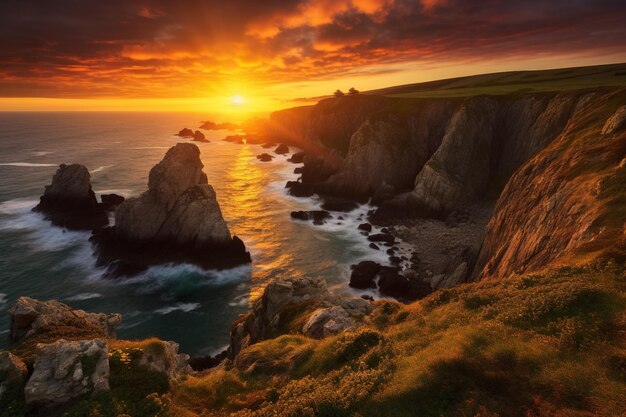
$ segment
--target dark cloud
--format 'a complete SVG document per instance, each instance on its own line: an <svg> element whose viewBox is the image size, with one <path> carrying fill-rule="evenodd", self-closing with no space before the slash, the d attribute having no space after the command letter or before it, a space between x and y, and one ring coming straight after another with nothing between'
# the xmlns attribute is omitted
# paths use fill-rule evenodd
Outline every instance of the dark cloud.
<svg viewBox="0 0 626 417"><path fill-rule="evenodd" d="M469 62L487 58L579 53L595 54L626 53L623 40L626 34L626 2L605 0L502 1L494 0L430 0L426 1L328 0L207 0L109 0L105 1L67 0L2 0L0 8L0 96L24 96L129 95L133 96L187 94L202 83L234 75L254 77L259 82L295 81L327 78L368 66L404 62Z"/></svg>

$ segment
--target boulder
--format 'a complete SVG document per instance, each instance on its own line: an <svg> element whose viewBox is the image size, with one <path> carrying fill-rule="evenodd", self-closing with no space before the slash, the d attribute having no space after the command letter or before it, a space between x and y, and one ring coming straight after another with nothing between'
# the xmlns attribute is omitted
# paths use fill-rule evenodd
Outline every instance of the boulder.
<svg viewBox="0 0 626 417"><path fill-rule="evenodd" d="M67 165L62 164L53 176L51 184L45 187L44 193L40 199L40 203L32 210L41 212L54 224L61 227L66 227L70 229L83 230L97 229L108 225L108 217L104 208L98 203L91 184L89 171L84 165L76 164Z"/></svg>
<svg viewBox="0 0 626 417"><path fill-rule="evenodd" d="M201 132L198 130L196 130L193 134L193 141L198 142L209 143L210 141L206 139L205 135Z"/></svg>
<svg viewBox="0 0 626 417"><path fill-rule="evenodd" d="M313 189L311 186L298 181L288 181L285 187L289 190L288 193L293 196L298 197L311 197L314 193Z"/></svg>
<svg viewBox="0 0 626 417"><path fill-rule="evenodd" d="M372 288L376 288L375 278L379 271L381 266L377 263L372 261L363 261L358 264L351 266L352 272L350 277L350 281L349 285L354 288L363 289Z"/></svg>
<svg viewBox="0 0 626 417"><path fill-rule="evenodd" d="M274 156L267 153L263 153L261 154L256 156L257 159L263 162L271 162L274 157Z"/></svg>
<svg viewBox="0 0 626 417"><path fill-rule="evenodd" d="M422 298L431 293L432 291L430 284L419 281L411 281L399 274L398 269L391 267L381 267L379 273L380 277L378 281L378 284L381 294L393 297L403 301L410 301Z"/></svg>
<svg viewBox="0 0 626 417"><path fill-rule="evenodd" d="M139 360L139 365L143 366L153 371L166 375L170 381L176 380L182 376L187 374L192 371L188 363L190 357L186 354L181 354L178 352L179 348L179 344L172 341L164 341L160 340L150 344L142 349L142 354Z"/></svg>
<svg viewBox="0 0 626 417"><path fill-rule="evenodd" d="M277 154L285 154L289 153L289 148L288 146L284 144L280 144L275 150L274 152Z"/></svg>
<svg viewBox="0 0 626 417"><path fill-rule="evenodd" d="M369 247L376 250L380 250L379 246L372 242L372 243L369 244Z"/></svg>
<svg viewBox="0 0 626 417"><path fill-rule="evenodd" d="M291 212L291 217L295 219L305 221L312 220L315 225L321 225L325 223L329 219L333 217L327 211L323 210L314 210L312 211L297 211Z"/></svg>
<svg viewBox="0 0 626 417"><path fill-rule="evenodd" d="M112 210L117 206L124 202L125 198L122 196L115 194L102 194L101 197L101 203L102 207L106 210Z"/></svg>
<svg viewBox="0 0 626 417"><path fill-rule="evenodd" d="M127 266L121 270L140 270L147 265L169 263L191 262L206 268L226 268L249 262L250 257L243 244L237 237L232 237L220 209L214 189L207 182L198 147L190 143L180 143L168 150L163 160L152 168L149 175L148 190L138 197L127 199L115 211L115 226L100 231L92 236L92 242L97 243L98 265L107 265L120 260Z"/></svg>
<svg viewBox="0 0 626 417"><path fill-rule="evenodd" d="M10 395L13 393L21 391L26 380L28 371L25 363L18 357L7 351L2 351L0 354L0 402L5 394Z"/></svg>
<svg viewBox="0 0 626 417"><path fill-rule="evenodd" d="M301 174L303 172L303 168L301 167L296 167L293 172L295 174Z"/></svg>
<svg viewBox="0 0 626 417"><path fill-rule="evenodd" d="M51 408L90 393L109 391L109 368L107 343L103 340L66 341L62 339L51 344L38 344L33 373L27 383L24 390L26 403L31 406L46 408Z"/></svg>
<svg viewBox="0 0 626 417"><path fill-rule="evenodd" d="M392 244L395 242L395 238L393 235L386 233L379 233L372 235L368 236L368 240L374 242L383 242L388 244Z"/></svg>
<svg viewBox="0 0 626 417"><path fill-rule="evenodd" d="M305 154L304 152L296 152L292 154L292 155L288 160L289 162L299 164L299 163L303 163Z"/></svg>
<svg viewBox="0 0 626 417"><path fill-rule="evenodd" d="M327 308L321 308L314 311L309 317L303 327L302 332L305 336L317 339L321 339L326 337L335 335L345 330L354 328L356 325L355 321L350 317L346 310L339 306L335 306Z"/></svg>
<svg viewBox="0 0 626 417"><path fill-rule="evenodd" d="M184 128L178 132L177 135L177 136L187 138L192 138L194 137L194 133L191 129L187 128Z"/></svg>
<svg viewBox="0 0 626 417"><path fill-rule="evenodd" d="M368 232L368 233L372 231L372 225L368 223L363 223L358 226L358 229L361 230Z"/></svg>
<svg viewBox="0 0 626 417"><path fill-rule="evenodd" d="M72 327L81 332L103 338L116 338L115 329L121 322L121 314L88 313L82 310L74 310L70 307L57 301L42 302L28 297L20 297L10 311L10 342L15 343L23 339L42 332L52 332L54 328L65 327Z"/></svg>

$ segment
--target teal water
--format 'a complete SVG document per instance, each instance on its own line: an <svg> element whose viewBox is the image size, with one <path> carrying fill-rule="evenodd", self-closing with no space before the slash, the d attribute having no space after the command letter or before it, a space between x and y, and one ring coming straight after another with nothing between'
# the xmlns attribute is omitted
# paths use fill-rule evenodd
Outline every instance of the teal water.
<svg viewBox="0 0 626 417"><path fill-rule="evenodd" d="M182 139L172 135L183 127L197 128L201 119L213 119L205 114L179 113L0 113L0 348L6 347L9 322L8 310L17 297L24 295L44 300L55 299L89 311L123 313L123 322L118 332L119 337L133 339L154 336L179 342L183 351L192 354L213 354L226 347L231 321L247 310L270 278L305 275L325 277L333 291L346 292L350 264L365 258L385 261L384 254L369 249L367 240L357 232L356 226L368 207L364 206L349 214L340 214L346 219L318 227L290 220L290 211L317 208L317 199L297 199L286 196L284 182L297 178L293 173L295 165L286 161L288 156L279 156L270 163L258 162L255 155L267 151L258 146L233 144L219 140L231 132L204 132L213 143L199 145L209 182L215 188L223 214L232 232L241 238L252 253L253 264L228 270L206 271L191 265L166 265L154 267L132 279L114 281L101 278L103 270L96 268L88 233L69 231L53 226L38 214L31 211L60 163L80 163L89 167L95 194L114 192L129 197L145 191L149 169L162 158L167 149Z"/></svg>

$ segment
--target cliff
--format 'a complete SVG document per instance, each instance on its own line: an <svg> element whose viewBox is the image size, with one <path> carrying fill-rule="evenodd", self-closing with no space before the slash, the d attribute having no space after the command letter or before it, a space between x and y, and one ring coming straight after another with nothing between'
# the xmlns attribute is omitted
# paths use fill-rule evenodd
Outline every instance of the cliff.
<svg viewBox="0 0 626 417"><path fill-rule="evenodd" d="M305 158L302 181L309 191L324 195L348 196L361 201L370 200L379 207L371 220L388 224L396 219L416 217L449 218L457 209L477 204L496 207L478 257L475 249L439 268L451 274L466 263L461 281L539 269L560 258L578 253L578 249L597 254L623 241L624 211L616 208L623 205L622 175L625 153L624 128L626 89L609 87L561 92L518 93L509 95L419 99L408 99L368 96L327 99L315 106L302 127L309 143L319 148L314 157Z"/></svg>

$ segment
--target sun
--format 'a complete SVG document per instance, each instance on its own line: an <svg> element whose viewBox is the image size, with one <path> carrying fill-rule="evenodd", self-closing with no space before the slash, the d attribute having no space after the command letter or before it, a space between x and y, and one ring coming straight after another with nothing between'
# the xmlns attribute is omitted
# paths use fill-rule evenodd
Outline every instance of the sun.
<svg viewBox="0 0 626 417"><path fill-rule="evenodd" d="M244 104L245 100L244 98L239 95L236 95L230 98L231 103L238 106Z"/></svg>

